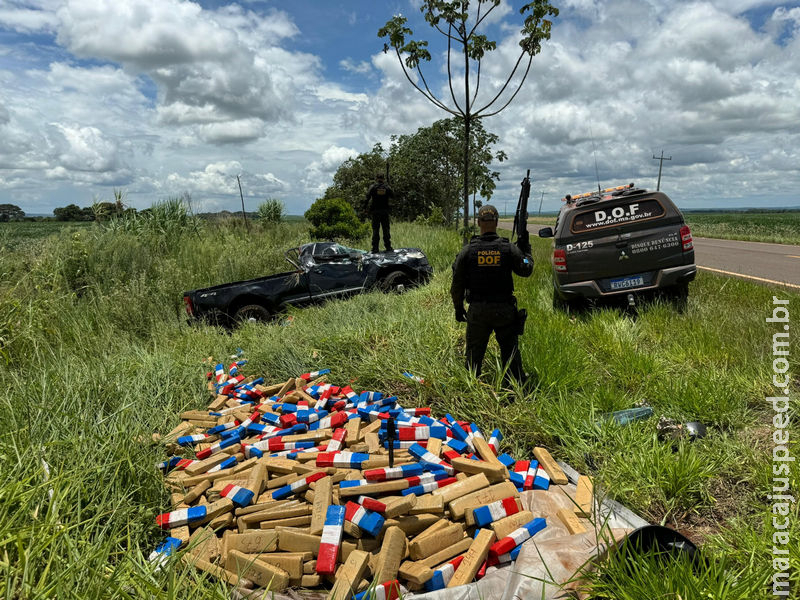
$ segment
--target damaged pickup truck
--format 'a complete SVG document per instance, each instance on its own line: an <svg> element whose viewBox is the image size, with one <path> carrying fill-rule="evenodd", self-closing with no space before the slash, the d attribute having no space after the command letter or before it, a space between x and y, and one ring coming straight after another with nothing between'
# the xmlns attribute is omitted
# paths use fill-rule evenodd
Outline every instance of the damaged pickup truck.
<svg viewBox="0 0 800 600"><path fill-rule="evenodd" d="M343 298L373 290L401 292L408 288L424 284L430 280L433 270L424 253L417 248L401 248L387 253L369 253L332 242L315 242L287 250L284 255L295 270L250 280L230 283L183 293L185 307L189 318L227 326L247 321L268 321L289 305L302 307L335 298Z"/></svg>

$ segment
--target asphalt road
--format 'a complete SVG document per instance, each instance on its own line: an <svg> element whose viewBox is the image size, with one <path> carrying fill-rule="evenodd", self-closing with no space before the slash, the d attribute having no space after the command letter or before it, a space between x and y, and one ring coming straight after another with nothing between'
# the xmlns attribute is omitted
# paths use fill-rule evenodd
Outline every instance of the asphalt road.
<svg viewBox="0 0 800 600"><path fill-rule="evenodd" d="M695 259L698 268L724 275L735 276L767 284L778 284L794 289L800 289L800 246L768 243L694 237ZM512 230L512 222L500 221L499 228ZM529 228L533 236L542 225L530 225Z"/></svg>

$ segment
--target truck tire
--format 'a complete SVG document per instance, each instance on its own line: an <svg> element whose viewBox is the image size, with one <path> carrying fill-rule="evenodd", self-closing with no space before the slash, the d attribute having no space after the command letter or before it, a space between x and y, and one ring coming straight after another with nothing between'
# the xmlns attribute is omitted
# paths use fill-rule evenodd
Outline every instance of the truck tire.
<svg viewBox="0 0 800 600"><path fill-rule="evenodd" d="M552 299L552 305L554 310L570 314L577 314L587 311L589 304L585 298L577 298L569 300L561 298L554 289Z"/></svg>
<svg viewBox="0 0 800 600"><path fill-rule="evenodd" d="M378 286L380 290L386 293L403 293L410 287L412 283L408 276L402 271L397 270L389 273L378 282Z"/></svg>
<svg viewBox="0 0 800 600"><path fill-rule="evenodd" d="M239 323L254 322L266 322L270 320L272 316L269 310L261 305L251 304L243 306L237 310L234 316L235 321Z"/></svg>

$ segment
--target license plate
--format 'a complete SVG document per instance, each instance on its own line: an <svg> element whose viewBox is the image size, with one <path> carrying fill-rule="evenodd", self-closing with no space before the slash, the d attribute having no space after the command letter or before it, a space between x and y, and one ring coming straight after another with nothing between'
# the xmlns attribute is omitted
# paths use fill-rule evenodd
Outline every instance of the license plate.
<svg viewBox="0 0 800 600"><path fill-rule="evenodd" d="M611 280L610 283L610 289L615 290L634 288L639 287L644 285L644 279L642 275L637 275Z"/></svg>

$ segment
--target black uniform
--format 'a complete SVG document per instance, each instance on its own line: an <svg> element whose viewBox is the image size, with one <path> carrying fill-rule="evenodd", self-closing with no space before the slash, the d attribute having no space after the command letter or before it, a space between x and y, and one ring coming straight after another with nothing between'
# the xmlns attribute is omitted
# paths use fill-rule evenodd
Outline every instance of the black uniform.
<svg viewBox="0 0 800 600"><path fill-rule="evenodd" d="M529 277L533 269L533 259L506 239L493 232L474 237L459 253L453 265L453 277L451 292L457 317L464 315L463 301L469 302L469 309L466 315L467 326L466 337L466 368L475 368L479 375L489 339L493 330L501 352L503 364L508 364L508 374L520 381L525 380L518 348L519 323L516 300L513 294L512 272L523 277Z"/></svg>
<svg viewBox="0 0 800 600"><path fill-rule="evenodd" d="M389 212L389 202L394 196L392 189L386 183L379 181L371 186L367 193L367 209L371 216L373 233L372 240L372 252L375 253L379 251L380 234L380 229L383 228L383 234L384 244L387 252L392 251L390 231Z"/></svg>

